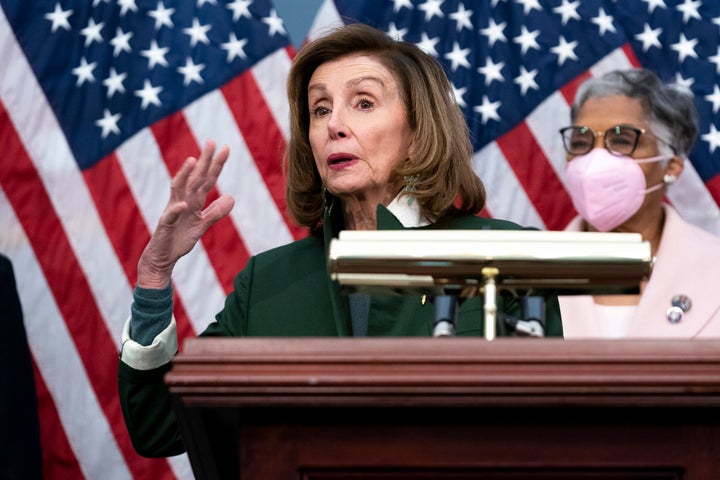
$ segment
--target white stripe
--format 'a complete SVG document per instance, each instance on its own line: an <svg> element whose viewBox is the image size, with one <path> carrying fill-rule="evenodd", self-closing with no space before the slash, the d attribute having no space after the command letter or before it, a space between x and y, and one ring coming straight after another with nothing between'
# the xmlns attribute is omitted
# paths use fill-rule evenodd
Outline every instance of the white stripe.
<svg viewBox="0 0 720 480"><path fill-rule="evenodd" d="M507 161L495 142L491 142L473 156L473 169L482 180L487 190L487 208L491 213L493 217L513 221L524 226L545 229L545 225Z"/></svg>
<svg viewBox="0 0 720 480"><path fill-rule="evenodd" d="M4 191L0 188L0 242L0 248L12 261L22 308L29 345L35 361L52 398L72 449L86 478L129 479L131 475L115 440L112 431L92 389L83 364L49 287L36 257L15 213L11 208Z"/></svg>
<svg viewBox="0 0 720 480"><path fill-rule="evenodd" d="M570 124L570 109L564 97L559 91L555 91L526 117L526 123L536 139L549 163L564 186L565 186L565 177L566 155L559 132L559 128ZM548 122L548 119L553 119L553 122Z"/></svg>
<svg viewBox="0 0 720 480"><path fill-rule="evenodd" d="M668 186L667 195L670 201L685 220L716 235L720 235L720 210L717 204L708 191L691 162L686 160L684 164L683 172L675 183Z"/></svg>
<svg viewBox="0 0 720 480"><path fill-rule="evenodd" d="M251 71L267 105L274 117L275 122L283 135L286 141L290 138L290 126L289 122L290 116L289 106L287 98L286 85L286 79L290 70L291 62L286 50L281 49L264 58L253 67Z"/></svg>
<svg viewBox="0 0 720 480"><path fill-rule="evenodd" d="M153 232L169 198L171 178L162 157L156 141L149 129L143 129L119 147L116 154L129 186L150 232ZM203 331L222 307L225 294L201 241L177 263L173 272L173 281L183 302L191 323L197 333Z"/></svg>
<svg viewBox="0 0 720 480"><path fill-rule="evenodd" d="M123 270L105 233L104 227L94 207L94 203L54 114L46 102L46 98L13 35L3 10L0 8L0 54L4 62L4 77L0 85L0 98L5 105L19 136L34 164L62 224L75 255L84 272L96 303L118 348L123 324L131 297L131 292Z"/></svg>
<svg viewBox="0 0 720 480"><path fill-rule="evenodd" d="M626 69L632 68L634 67L622 49L619 48L614 50L594 64L589 70L590 74L594 77L598 77L613 70Z"/></svg>
<svg viewBox="0 0 720 480"><path fill-rule="evenodd" d="M187 454L183 454L176 456L172 457L168 457L167 460L174 474L178 480L191 480L195 479L191 464Z"/></svg>
<svg viewBox="0 0 720 480"><path fill-rule="evenodd" d="M344 25L342 19L333 1L331 0L324 0L316 15L313 23L308 33L308 40L313 40L326 33L331 28Z"/></svg>
<svg viewBox="0 0 720 480"><path fill-rule="evenodd" d="M213 138L218 145L228 144L231 154L217 182L218 191L234 196L236 204L230 214L231 218L242 237L250 253L255 254L276 246L291 242L293 238L256 165L222 93L216 89L194 102L185 109L185 116L194 135L203 142L207 139ZM213 122L207 122L208 117ZM280 160L278 155L278 170Z"/></svg>

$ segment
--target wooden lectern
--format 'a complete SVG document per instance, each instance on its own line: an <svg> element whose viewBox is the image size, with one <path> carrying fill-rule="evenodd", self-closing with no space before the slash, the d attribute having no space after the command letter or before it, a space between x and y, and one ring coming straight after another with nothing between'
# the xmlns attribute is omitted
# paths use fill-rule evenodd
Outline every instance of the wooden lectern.
<svg viewBox="0 0 720 480"><path fill-rule="evenodd" d="M693 340L581 340L501 338L489 343L481 339L455 338L397 338L191 339L165 379L175 400L189 456L198 479L301 480L423 480L436 479L459 480L631 480L720 480L720 342Z"/></svg>

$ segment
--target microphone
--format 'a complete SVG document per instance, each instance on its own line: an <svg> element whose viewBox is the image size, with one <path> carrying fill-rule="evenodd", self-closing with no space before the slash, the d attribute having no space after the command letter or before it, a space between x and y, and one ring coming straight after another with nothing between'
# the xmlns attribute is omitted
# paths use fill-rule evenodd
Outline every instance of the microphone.
<svg viewBox="0 0 720 480"><path fill-rule="evenodd" d="M546 320L545 315L545 304L543 296L525 296L521 298L521 307L524 319L519 319L506 315L502 314L503 324L515 332L515 336L544 337L545 333Z"/></svg>
<svg viewBox="0 0 720 480"><path fill-rule="evenodd" d="M458 296L453 294L446 294L444 295L439 295L434 298L435 316L433 332L433 337L455 336L455 327L457 312Z"/></svg>

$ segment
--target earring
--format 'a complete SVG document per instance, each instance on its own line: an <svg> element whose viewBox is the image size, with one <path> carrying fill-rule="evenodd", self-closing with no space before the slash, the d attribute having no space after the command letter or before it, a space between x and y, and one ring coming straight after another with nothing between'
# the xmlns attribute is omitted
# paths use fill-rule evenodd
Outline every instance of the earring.
<svg viewBox="0 0 720 480"><path fill-rule="evenodd" d="M663 178L663 182L668 185L674 183L677 179L677 177L675 175L671 174L665 174Z"/></svg>
<svg viewBox="0 0 720 480"><path fill-rule="evenodd" d="M405 175L404 180L405 186L403 190L408 193L408 205L412 205L415 197L411 193L415 191L418 178L418 175Z"/></svg>

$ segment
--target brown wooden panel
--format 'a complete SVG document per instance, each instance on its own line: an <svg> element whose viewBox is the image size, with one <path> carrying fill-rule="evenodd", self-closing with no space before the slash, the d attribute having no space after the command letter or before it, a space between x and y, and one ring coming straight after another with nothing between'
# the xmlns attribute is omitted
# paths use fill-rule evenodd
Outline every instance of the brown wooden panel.
<svg viewBox="0 0 720 480"><path fill-rule="evenodd" d="M456 338L452 339L198 339L189 343L166 378L177 404L198 478L287 479L447 479L656 479L713 480L720 477L720 341L578 341L515 339L492 341Z"/></svg>

